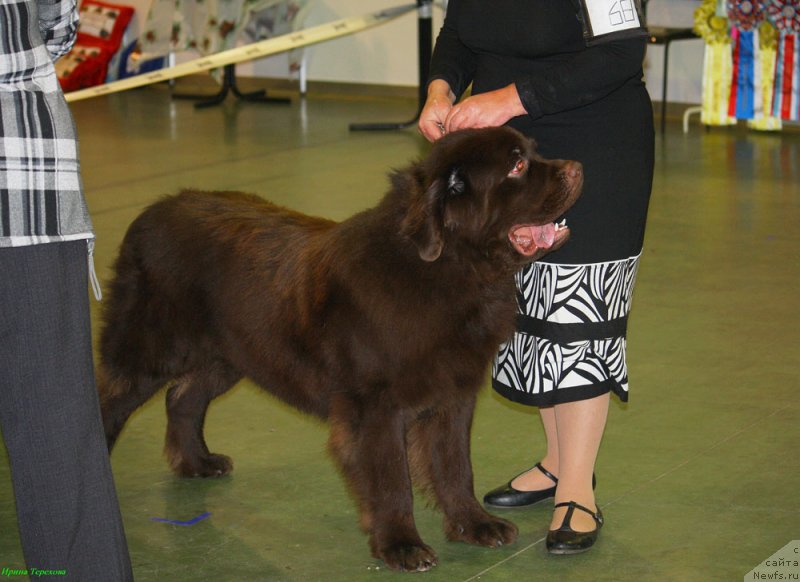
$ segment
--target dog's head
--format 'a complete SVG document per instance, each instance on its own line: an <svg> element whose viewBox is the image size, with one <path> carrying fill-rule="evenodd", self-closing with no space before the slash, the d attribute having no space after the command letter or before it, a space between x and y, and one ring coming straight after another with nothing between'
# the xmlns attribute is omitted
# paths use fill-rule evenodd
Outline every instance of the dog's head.
<svg viewBox="0 0 800 582"><path fill-rule="evenodd" d="M576 161L546 160L537 154L535 142L509 127L496 127L458 131L443 137L434 144L428 156L416 166L417 188L402 228L403 232L417 247L420 257L427 261L436 261L450 245L467 245L492 258L500 259L517 267L536 260L563 245L570 235L567 226L553 223L579 198L583 183L582 165Z"/></svg>

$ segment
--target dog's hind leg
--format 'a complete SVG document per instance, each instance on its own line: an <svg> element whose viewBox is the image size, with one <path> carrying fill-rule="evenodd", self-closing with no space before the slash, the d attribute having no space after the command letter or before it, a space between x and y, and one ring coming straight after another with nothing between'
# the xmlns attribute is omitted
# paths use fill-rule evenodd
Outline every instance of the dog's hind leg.
<svg viewBox="0 0 800 582"><path fill-rule="evenodd" d="M438 506L444 513L445 533L450 541L458 540L477 545L496 547L516 541L518 531L514 523L488 514L474 497L473 478L470 457L470 432L475 399L465 398L463 400L418 419L411 425L408 435L410 463L415 480L425 491L434 495Z"/></svg>
<svg viewBox="0 0 800 582"><path fill-rule="evenodd" d="M131 414L151 397L166 383L166 379L143 376L134 379L110 372L101 364L97 365L96 380L106 441L110 453L121 431Z"/></svg>
<svg viewBox="0 0 800 582"><path fill-rule="evenodd" d="M225 455L210 453L204 440L203 431L206 412L211 401L231 388L242 376L225 363L215 362L211 366L193 371L180 378L177 383L168 390L166 401L168 420L165 451L172 469L180 476L193 477L213 477L227 475L233 468L232 460Z"/></svg>

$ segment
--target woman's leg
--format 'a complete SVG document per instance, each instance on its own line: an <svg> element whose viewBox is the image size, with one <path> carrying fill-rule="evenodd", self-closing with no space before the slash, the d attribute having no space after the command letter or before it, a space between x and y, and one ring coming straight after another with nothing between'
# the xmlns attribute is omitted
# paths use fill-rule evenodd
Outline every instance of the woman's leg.
<svg viewBox="0 0 800 582"><path fill-rule="evenodd" d="M595 398L555 405L553 411L557 435L558 465L558 484L555 497L555 503L574 501L592 510L596 510L592 481L594 467L607 418L610 397L607 393ZM576 531L593 531L597 526L591 516L582 511L575 511L571 521L571 527ZM550 529L555 530L561 526L567 507L555 509ZM548 451L550 439L548 434Z"/></svg>
<svg viewBox="0 0 800 582"><path fill-rule="evenodd" d="M556 424L555 407L538 408L544 429L547 443L547 451L545 456L539 460L542 466L554 476L559 477L559 444ZM532 469L518 476L512 481L511 486L518 491L537 491L551 488L554 484L552 480L536 468Z"/></svg>

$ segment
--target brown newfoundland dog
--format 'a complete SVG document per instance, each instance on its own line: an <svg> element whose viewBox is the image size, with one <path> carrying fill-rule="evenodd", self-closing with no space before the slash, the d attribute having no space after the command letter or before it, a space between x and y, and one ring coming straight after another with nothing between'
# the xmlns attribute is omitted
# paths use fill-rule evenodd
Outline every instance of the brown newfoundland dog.
<svg viewBox="0 0 800 582"><path fill-rule="evenodd" d="M378 205L339 223L294 212L247 193L186 191L153 204L132 223L121 246L104 311L98 382L108 446L113 445L130 414L166 384L168 421L165 451L174 470L181 476L220 476L232 471L231 458L209 452L202 432L208 404L246 376L290 405L330 422L329 448L354 494L373 555L397 570L422 571L436 565L436 554L419 537L413 518L412 481L429 493L443 512L447 538L490 547L514 542L518 531L512 523L489 515L474 498L470 453L470 430L476 398L495 350L514 330L516 307L514 272L567 241L568 228L553 223L578 198L583 182L581 165L573 161L548 161L536 154L534 142L510 128L458 131L435 142L427 158L391 175L391 189Z"/></svg>

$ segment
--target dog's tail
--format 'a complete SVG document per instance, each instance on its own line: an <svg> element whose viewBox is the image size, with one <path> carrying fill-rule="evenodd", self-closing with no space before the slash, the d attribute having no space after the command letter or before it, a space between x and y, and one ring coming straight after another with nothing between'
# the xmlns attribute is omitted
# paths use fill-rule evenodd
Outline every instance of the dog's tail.
<svg viewBox="0 0 800 582"><path fill-rule="evenodd" d="M114 266L114 275L106 291L102 309L102 325L99 338L96 382L108 447L112 448L119 434L130 415L176 374L169 366L170 354L173 350L171 337L162 330L169 325L164 310L169 308L159 303L159 298L147 281L153 277L142 258L145 253L141 247L142 238L137 220L130 228L121 246L119 255Z"/></svg>

